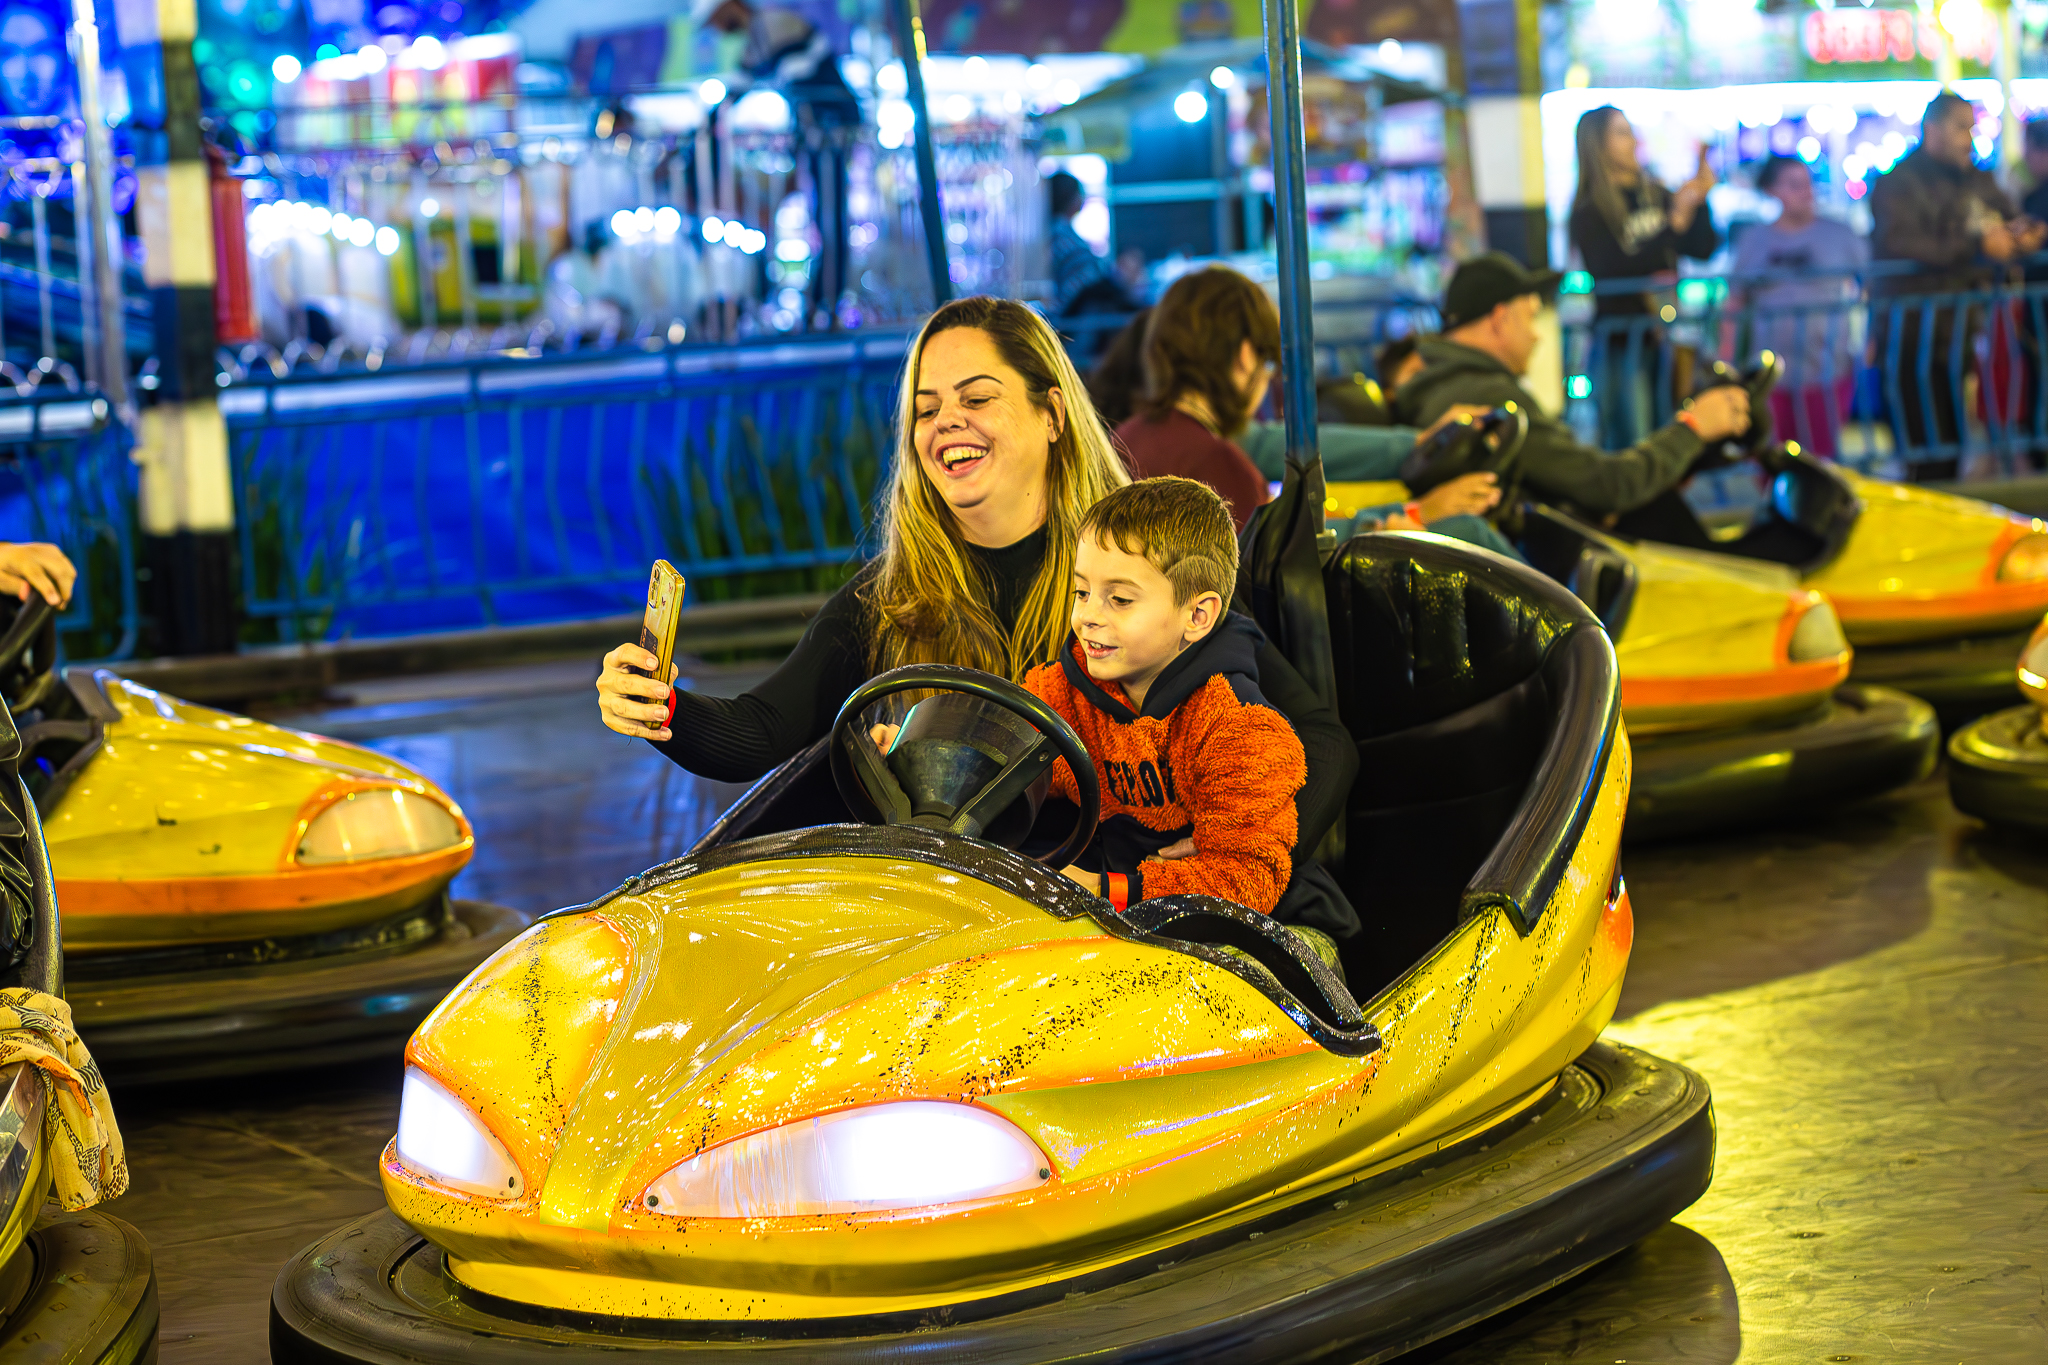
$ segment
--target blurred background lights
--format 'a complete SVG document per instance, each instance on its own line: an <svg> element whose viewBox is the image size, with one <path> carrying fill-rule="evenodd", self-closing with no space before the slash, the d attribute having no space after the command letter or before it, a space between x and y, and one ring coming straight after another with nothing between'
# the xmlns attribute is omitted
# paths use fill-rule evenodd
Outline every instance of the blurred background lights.
<svg viewBox="0 0 2048 1365"><path fill-rule="evenodd" d="M281 54L273 60L271 68L274 78L280 83L289 84L295 81L301 73L302 65L298 58L290 54Z"/></svg>
<svg viewBox="0 0 2048 1365"><path fill-rule="evenodd" d="M1235 73L1227 66L1218 66L1212 70L1210 77L1211 85L1220 90L1228 90L1232 88L1236 81Z"/></svg>
<svg viewBox="0 0 2048 1365"><path fill-rule="evenodd" d="M412 60L418 67L428 70L438 70L444 66L447 60L447 52L440 40L432 36L420 36L413 44L411 50Z"/></svg>
<svg viewBox="0 0 2048 1365"><path fill-rule="evenodd" d="M726 98L727 88L723 82L715 78L704 80L698 87L698 97L708 107L718 106Z"/></svg>
<svg viewBox="0 0 2048 1365"><path fill-rule="evenodd" d="M381 47L374 45L364 45L356 55L362 69L365 73L374 74L382 71L388 63L388 57Z"/></svg>
<svg viewBox="0 0 2048 1365"><path fill-rule="evenodd" d="M390 226L384 226L377 229L374 236L374 244L379 253L385 256L395 255L400 245L400 236L396 229Z"/></svg>
<svg viewBox="0 0 2048 1365"><path fill-rule="evenodd" d="M422 216L430 219L438 215L441 206L436 198L430 197L420 200L419 211Z"/></svg>
<svg viewBox="0 0 2048 1365"><path fill-rule="evenodd" d="M701 235L707 243L715 243L721 241L725 225L721 219L715 216L705 217L701 225Z"/></svg>
<svg viewBox="0 0 2048 1365"><path fill-rule="evenodd" d="M1189 90L1177 95L1173 106L1176 116L1184 122L1192 124L1200 122L1206 117L1208 106L1207 100L1199 91Z"/></svg>

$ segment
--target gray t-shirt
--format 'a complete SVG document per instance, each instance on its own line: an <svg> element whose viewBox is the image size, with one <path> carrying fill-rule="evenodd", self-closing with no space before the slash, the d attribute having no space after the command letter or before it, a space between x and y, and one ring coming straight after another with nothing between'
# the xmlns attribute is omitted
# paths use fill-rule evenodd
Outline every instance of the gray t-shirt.
<svg viewBox="0 0 2048 1365"><path fill-rule="evenodd" d="M1788 365L1784 383L1794 387L1829 383L1849 374L1853 344L1849 305L1859 296L1858 276L1870 263L1869 243L1843 222L1822 218L1799 230L1782 230L1776 223L1753 227L1739 239L1731 274L1747 300L1753 322L1750 348L1776 350Z"/></svg>

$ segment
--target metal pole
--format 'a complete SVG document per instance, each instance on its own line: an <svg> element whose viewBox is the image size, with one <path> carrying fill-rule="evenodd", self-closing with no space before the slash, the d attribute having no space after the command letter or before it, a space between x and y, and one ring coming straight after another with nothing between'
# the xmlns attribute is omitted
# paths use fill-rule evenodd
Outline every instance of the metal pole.
<svg viewBox="0 0 2048 1365"><path fill-rule="evenodd" d="M920 67L926 47L915 0L890 0L906 77L906 97L914 115L914 134L921 214L936 308L948 302L952 296L942 205L925 88Z"/></svg>
<svg viewBox="0 0 2048 1365"><path fill-rule="evenodd" d="M1299 23L1295 0L1262 0L1267 58L1267 100L1270 117L1282 354L1282 382L1287 462L1316 468L1317 500L1320 505L1321 475L1316 423L1317 416L1305 193L1305 134L1302 105Z"/></svg>
<svg viewBox="0 0 2048 1365"><path fill-rule="evenodd" d="M54 357L55 350L50 243L47 210L48 182L31 185L31 212L34 253L36 266L41 349L39 359L48 360Z"/></svg>
<svg viewBox="0 0 2048 1365"><path fill-rule="evenodd" d="M127 404L127 369L121 287L119 226L112 204L112 156L109 130L104 117L100 91L100 44L92 0L72 0L74 54L80 115L85 135L85 203L73 202L81 220L75 229L82 242L90 236L93 280L91 294L97 313L99 383L116 407Z"/></svg>

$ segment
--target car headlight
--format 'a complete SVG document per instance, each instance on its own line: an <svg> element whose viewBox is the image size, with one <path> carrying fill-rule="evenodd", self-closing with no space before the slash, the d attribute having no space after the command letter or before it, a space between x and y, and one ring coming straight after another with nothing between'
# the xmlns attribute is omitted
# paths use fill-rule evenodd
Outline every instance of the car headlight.
<svg viewBox="0 0 2048 1365"><path fill-rule="evenodd" d="M1789 639L1787 649L1789 661L1796 663L1837 658L1850 648L1834 608L1828 602L1818 602L1808 607L1796 623Z"/></svg>
<svg viewBox="0 0 2048 1365"><path fill-rule="evenodd" d="M396 1143L398 1160L414 1172L465 1193L500 1199L516 1199L525 1187L521 1173L504 1146L461 1101L417 1067L406 1068Z"/></svg>
<svg viewBox="0 0 2048 1365"><path fill-rule="evenodd" d="M25 1192L28 1174L42 1139L47 1092L40 1070L26 1063L18 1063L0 1070L0 1227L6 1226ZM41 1190L30 1195L39 1198Z"/></svg>
<svg viewBox="0 0 2048 1365"><path fill-rule="evenodd" d="M2019 685L2024 694L2037 705L2048 704L2048 620L2036 627L2022 653L2017 669Z"/></svg>
<svg viewBox="0 0 2048 1365"><path fill-rule="evenodd" d="M332 803L310 821L297 847L297 862L306 865L339 864L433 852L459 844L463 835L454 814L434 799L399 787L353 791Z"/></svg>
<svg viewBox="0 0 2048 1365"><path fill-rule="evenodd" d="M998 1114L966 1103L907 1100L835 1112L748 1135L676 1165L652 1183L640 1198L646 1210L679 1217L747 1217L792 1216L930 1207L1036 1189L1051 1178L1050 1164L1030 1137Z"/></svg>
<svg viewBox="0 0 2048 1365"><path fill-rule="evenodd" d="M2048 579L2048 534L2034 532L2021 537L2007 550L2000 564L1997 576L2000 581L2015 582L2032 582Z"/></svg>

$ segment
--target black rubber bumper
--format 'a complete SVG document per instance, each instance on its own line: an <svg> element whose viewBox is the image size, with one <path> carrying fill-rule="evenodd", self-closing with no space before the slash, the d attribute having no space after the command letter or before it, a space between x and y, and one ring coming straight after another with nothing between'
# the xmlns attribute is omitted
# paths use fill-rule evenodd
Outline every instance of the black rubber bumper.
<svg viewBox="0 0 2048 1365"><path fill-rule="evenodd" d="M132 1226L94 1210L53 1216L36 1226L0 1273L0 1290L15 1307L0 1316L0 1358L12 1365L145 1365L156 1360L159 1317L158 1291L149 1250L141 1235Z"/></svg>
<svg viewBox="0 0 2048 1365"><path fill-rule="evenodd" d="M1937 758L1940 736L1936 712L1927 702L1891 689L1851 684L1841 687L1825 706L1782 726L1646 737L1636 746L1625 837L1638 842L1799 817L1893 789L1926 776Z"/></svg>
<svg viewBox="0 0 2048 1365"><path fill-rule="evenodd" d="M2015 665L2032 631L2030 627L2003 634L1915 644L1857 646L1851 670L1852 682L1896 689L1916 696L1934 705L1944 728L1953 728L1988 711L2008 705L2016 698Z"/></svg>
<svg viewBox="0 0 2048 1365"><path fill-rule="evenodd" d="M448 924L431 939L396 952L352 953L186 974L80 981L68 992L77 1029L109 1079L128 1086L331 1064L396 1052L433 1007L477 965L527 927L528 914L484 902L456 901Z"/></svg>
<svg viewBox="0 0 2048 1365"><path fill-rule="evenodd" d="M1139 1262L992 1300L885 1318L713 1324L565 1318L461 1291L443 1271L440 1252L386 1211L352 1222L305 1249L284 1268L273 1290L270 1341L273 1362L523 1365L597 1351L629 1352L639 1362L814 1362L847 1365L900 1361L1023 1363L1384 1361L1510 1306L1631 1245L1695 1201L1711 1181L1715 1132L1706 1082L1688 1069L1631 1049L1596 1043L1533 1110L1464 1142L1376 1178Z"/></svg>
<svg viewBox="0 0 2048 1365"><path fill-rule="evenodd" d="M2042 734L2042 713L2031 705L2009 709L1983 718L1957 731L1949 740L1949 778L1952 800L1958 809L1994 825L2033 830L2048 829L2048 738Z"/></svg>

